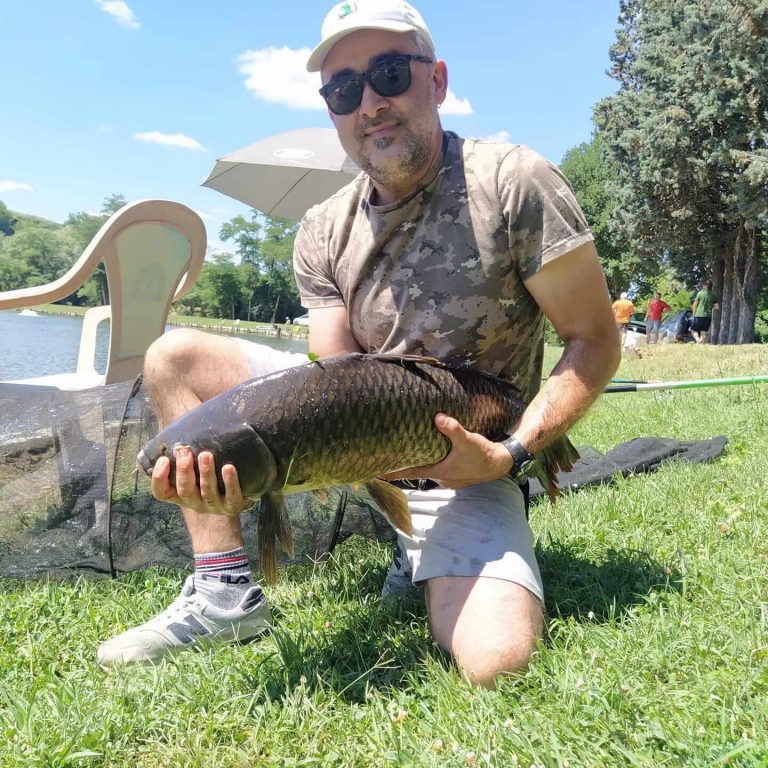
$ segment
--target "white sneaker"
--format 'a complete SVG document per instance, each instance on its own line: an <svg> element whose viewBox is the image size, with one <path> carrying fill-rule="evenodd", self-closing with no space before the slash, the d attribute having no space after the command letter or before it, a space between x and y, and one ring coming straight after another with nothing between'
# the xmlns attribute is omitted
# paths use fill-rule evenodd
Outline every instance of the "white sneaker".
<svg viewBox="0 0 768 768"><path fill-rule="evenodd" d="M405 550L398 537L396 541L393 559L384 581L381 592L381 598L415 596L420 589L413 584L413 573L411 565L405 554Z"/></svg>
<svg viewBox="0 0 768 768"><path fill-rule="evenodd" d="M194 590L194 578L191 574L185 581L181 594L165 610L148 621L102 643L97 652L98 663L103 669L118 664L153 663L187 649L250 642L271 627L271 613L262 589L258 584L249 588L240 603L233 609L223 609L216 607Z"/></svg>

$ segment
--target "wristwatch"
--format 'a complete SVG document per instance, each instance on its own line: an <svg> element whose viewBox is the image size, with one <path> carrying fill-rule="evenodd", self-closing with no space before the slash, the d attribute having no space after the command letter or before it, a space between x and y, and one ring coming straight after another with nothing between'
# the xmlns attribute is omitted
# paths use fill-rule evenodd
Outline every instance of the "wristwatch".
<svg viewBox="0 0 768 768"><path fill-rule="evenodd" d="M535 458L515 437L506 435L500 442L509 452L513 460L513 466L508 475L513 479L516 479L524 475L534 462Z"/></svg>

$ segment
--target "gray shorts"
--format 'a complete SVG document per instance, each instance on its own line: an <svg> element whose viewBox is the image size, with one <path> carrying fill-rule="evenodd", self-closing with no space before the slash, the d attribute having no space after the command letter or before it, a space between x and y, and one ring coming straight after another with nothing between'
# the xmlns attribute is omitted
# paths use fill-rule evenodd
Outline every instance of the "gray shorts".
<svg viewBox="0 0 768 768"><path fill-rule="evenodd" d="M483 483L456 490L437 488L425 491L415 490L406 491L414 525L413 537L409 537L398 530L399 540L412 566L414 584L442 576L479 576L519 583L543 602L543 585L533 548L533 536L526 517L523 493L519 485L508 477L491 482Z"/></svg>
<svg viewBox="0 0 768 768"><path fill-rule="evenodd" d="M657 320L651 320L649 319L646 324L646 328L648 333L658 333L660 329L661 319Z"/></svg>
<svg viewBox="0 0 768 768"><path fill-rule="evenodd" d="M433 578L445 576L489 577L521 584L543 602L542 581L534 553L532 533L526 518L523 493L518 485L508 477L454 491L441 488L405 491L413 520L413 537L398 531L400 542L412 566L414 584ZM260 376L305 363L309 360L306 354L281 351L236 337L254 376Z"/></svg>

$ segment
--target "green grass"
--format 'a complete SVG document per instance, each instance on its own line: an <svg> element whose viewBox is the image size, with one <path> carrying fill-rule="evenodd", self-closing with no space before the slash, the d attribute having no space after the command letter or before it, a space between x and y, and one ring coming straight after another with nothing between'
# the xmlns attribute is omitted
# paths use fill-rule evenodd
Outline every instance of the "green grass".
<svg viewBox="0 0 768 768"><path fill-rule="evenodd" d="M327 564L288 570L281 584L270 592L278 627L270 637L252 645L184 655L154 668L131 668L102 673L94 664L95 647L102 639L154 614L178 593L182 574L157 568L114 581L0 582L0 766L218 767L287 766L757 766L768 766L768 384L685 391L606 395L571 434L575 442L605 450L634 436L660 435L689 440L727 434L730 446L720 459L707 465L670 464L655 473L564 496L555 507L544 501L531 514L547 594L548 632L527 674L503 680L495 693L474 689L461 678L430 640L421 603L381 601L377 594L391 555L383 544L352 539ZM620 367L623 378L675 379L757 374L768 372L768 347L713 348L689 346L656 347Z"/></svg>

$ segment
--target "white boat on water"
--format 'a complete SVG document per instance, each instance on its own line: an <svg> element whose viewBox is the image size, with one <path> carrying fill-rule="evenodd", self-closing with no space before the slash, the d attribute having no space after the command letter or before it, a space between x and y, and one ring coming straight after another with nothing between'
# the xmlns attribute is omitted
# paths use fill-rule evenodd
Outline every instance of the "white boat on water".
<svg viewBox="0 0 768 768"><path fill-rule="evenodd" d="M25 316L36 317L40 315L37 311L30 309L21 309L17 314L21 316Z"/></svg>

